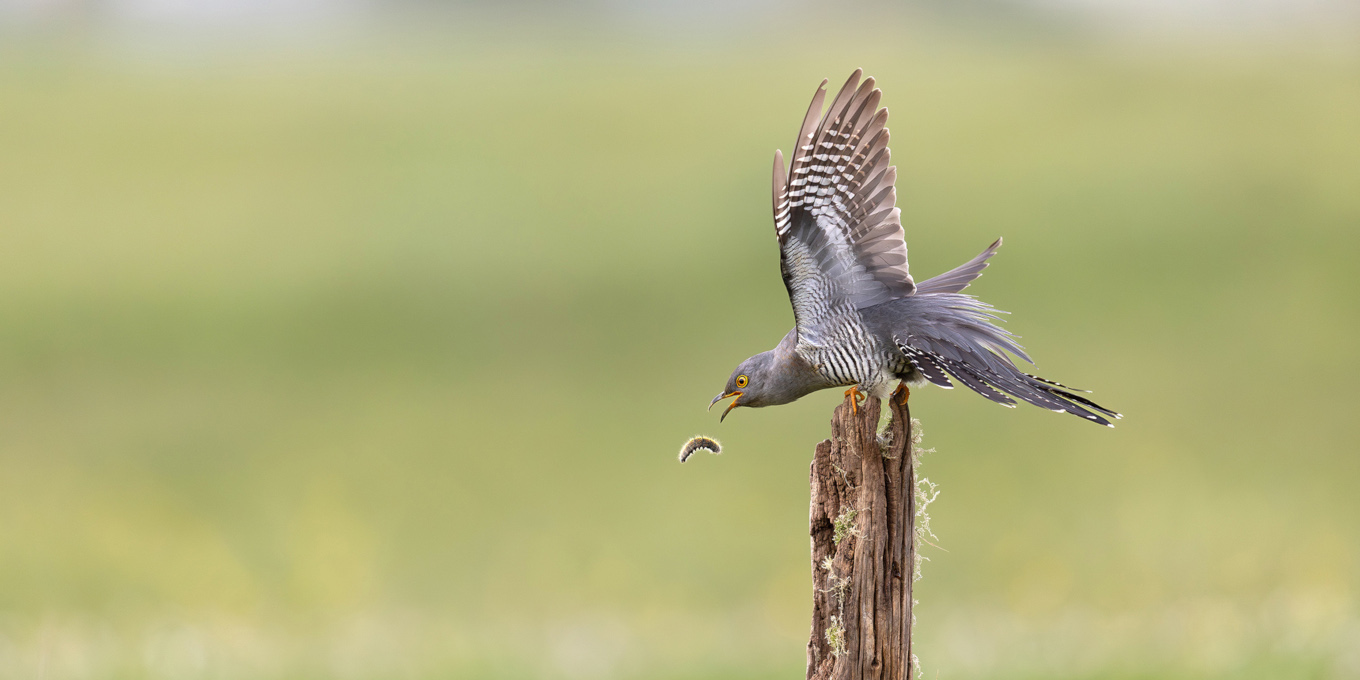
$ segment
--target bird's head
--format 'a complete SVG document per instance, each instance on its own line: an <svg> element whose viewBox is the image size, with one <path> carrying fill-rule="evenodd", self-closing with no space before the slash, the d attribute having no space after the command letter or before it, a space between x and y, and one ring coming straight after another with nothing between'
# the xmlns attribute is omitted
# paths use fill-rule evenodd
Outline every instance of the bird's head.
<svg viewBox="0 0 1360 680"><path fill-rule="evenodd" d="M786 402L775 399L779 386L776 379L774 351L766 351L751 357L740 363L730 376L723 390L712 401L709 408L724 398L735 397L723 413L720 422L734 407L757 407Z"/></svg>

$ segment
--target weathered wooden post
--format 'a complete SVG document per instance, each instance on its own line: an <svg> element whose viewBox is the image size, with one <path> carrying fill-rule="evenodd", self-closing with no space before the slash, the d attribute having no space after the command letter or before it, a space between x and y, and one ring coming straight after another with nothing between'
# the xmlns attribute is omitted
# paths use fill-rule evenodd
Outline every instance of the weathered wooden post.
<svg viewBox="0 0 1360 680"><path fill-rule="evenodd" d="M915 529L916 485L912 445L912 423L907 405L895 395L890 401L891 420L882 442L877 435L881 401L870 396L855 409L850 396L833 412L831 439L818 443L811 469L810 525L814 597L811 632L807 650L807 680L904 680L912 677L912 586L916 557Z"/></svg>

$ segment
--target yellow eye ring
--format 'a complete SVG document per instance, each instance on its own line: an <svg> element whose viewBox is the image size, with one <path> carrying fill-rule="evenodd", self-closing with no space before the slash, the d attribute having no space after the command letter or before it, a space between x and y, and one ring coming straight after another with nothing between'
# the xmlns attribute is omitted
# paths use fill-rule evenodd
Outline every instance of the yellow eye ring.
<svg viewBox="0 0 1360 680"><path fill-rule="evenodd" d="M745 388L748 384L748 378L745 374L737 376L735 383L738 388Z"/></svg>

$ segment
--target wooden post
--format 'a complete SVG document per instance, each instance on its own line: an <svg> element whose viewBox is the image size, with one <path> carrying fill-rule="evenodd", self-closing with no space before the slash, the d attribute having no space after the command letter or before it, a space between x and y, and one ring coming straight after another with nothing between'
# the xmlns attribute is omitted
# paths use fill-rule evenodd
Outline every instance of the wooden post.
<svg viewBox="0 0 1360 680"><path fill-rule="evenodd" d="M891 421L882 443L876 433L881 401L870 396L854 410L849 396L833 413L831 439L818 443L811 469L810 525L814 598L811 632L807 648L807 680L906 680L912 677L912 581L916 559L915 528L916 499L910 412L906 404L890 398Z"/></svg>

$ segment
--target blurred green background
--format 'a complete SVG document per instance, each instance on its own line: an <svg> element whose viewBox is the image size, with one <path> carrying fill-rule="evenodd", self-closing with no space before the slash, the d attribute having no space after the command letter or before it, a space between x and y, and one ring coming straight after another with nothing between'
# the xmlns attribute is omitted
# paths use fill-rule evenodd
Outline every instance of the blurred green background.
<svg viewBox="0 0 1360 680"><path fill-rule="evenodd" d="M75 18L13 20L0 35L0 678L802 678L809 613L807 466L840 393L821 393L780 409L737 410L725 424L703 409L739 360L773 345L791 325L767 204L771 152L789 146L816 83L864 67L885 90L913 273L920 279L956 266L1002 235L1007 244L972 292L1005 310L1045 376L1088 388L1127 417L1112 431L1028 407L1004 410L964 390L918 389L912 403L930 448L921 473L941 485L917 608L918 650L928 678L1360 678L1360 357L1360 53L1360 30L1131 31L1004 3L892 12L874 4L856 21L758 4L736 19L551 11L451 14L424 9L379 22L366 12L328 29L250 32L240 40L196 26L119 24L76 2ZM696 432L721 437L727 452L677 465L676 448Z"/></svg>

